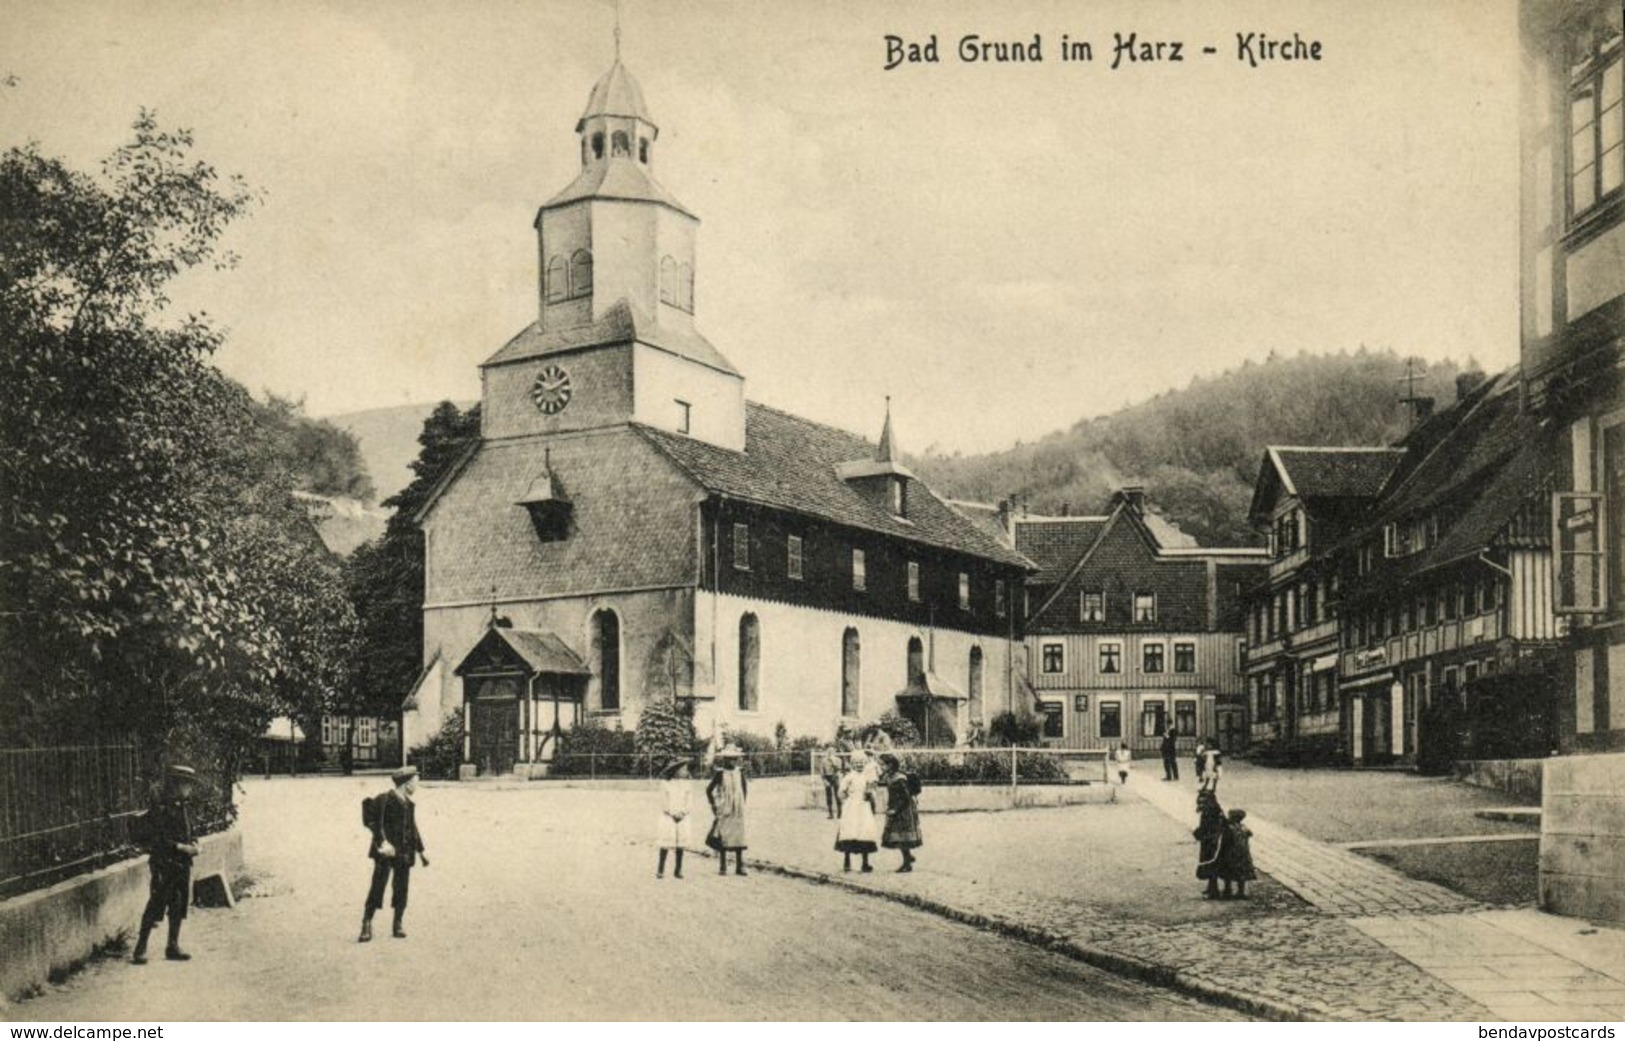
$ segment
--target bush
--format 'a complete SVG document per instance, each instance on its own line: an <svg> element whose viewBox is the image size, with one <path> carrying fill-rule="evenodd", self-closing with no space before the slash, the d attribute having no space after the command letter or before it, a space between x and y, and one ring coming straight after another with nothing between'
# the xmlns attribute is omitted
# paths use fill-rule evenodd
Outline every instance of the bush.
<svg viewBox="0 0 1625 1041"><path fill-rule="evenodd" d="M988 726L987 741L989 745L1003 747L1036 747L1042 742L1042 730L1040 721L1035 718L1024 719L1011 712L1006 711L994 717Z"/></svg>
<svg viewBox="0 0 1625 1041"><path fill-rule="evenodd" d="M789 749L781 747L772 739L746 731L729 731L728 742L738 747L745 753L747 765L751 776L780 776L796 772L795 758Z"/></svg>
<svg viewBox="0 0 1625 1041"><path fill-rule="evenodd" d="M462 758L463 746L463 709L459 707L447 717L436 734L409 752L407 762L418 767L421 775L426 779L456 779Z"/></svg>
<svg viewBox="0 0 1625 1041"><path fill-rule="evenodd" d="M696 736L693 724L692 702L681 702L671 698L658 698L644 708L634 735L634 747L636 751L650 758L658 767L663 761L675 756L688 759L693 757L696 744Z"/></svg>
<svg viewBox="0 0 1625 1041"><path fill-rule="evenodd" d="M943 784L1010 784L1010 754L987 751L969 751L910 755L903 759L903 769L918 776L923 782ZM1069 778L1062 762L1058 757L1045 754L1022 754L1017 759L1017 779L1023 783L1066 782Z"/></svg>
<svg viewBox="0 0 1625 1041"><path fill-rule="evenodd" d="M861 728L859 734L862 741L866 743L878 734L886 734L894 747L918 747L921 743L921 736L914 723L894 710L886 710L877 721Z"/></svg>
<svg viewBox="0 0 1625 1041"><path fill-rule="evenodd" d="M636 745L636 733L622 729L617 720L613 727L600 720L588 718L581 721L560 736L558 751L553 760L550 773L557 776L650 776L654 770L650 755L640 753Z"/></svg>

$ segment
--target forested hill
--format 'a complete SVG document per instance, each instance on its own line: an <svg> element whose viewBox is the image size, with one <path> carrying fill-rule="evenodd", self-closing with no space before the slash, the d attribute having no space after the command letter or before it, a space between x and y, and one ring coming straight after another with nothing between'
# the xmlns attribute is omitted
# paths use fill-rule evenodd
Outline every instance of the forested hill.
<svg viewBox="0 0 1625 1041"><path fill-rule="evenodd" d="M991 502L1017 494L1036 513L1100 513L1115 489L1127 484L1144 484L1149 500L1204 545L1242 545L1258 542L1245 517L1264 445L1383 445L1400 438L1410 426L1410 407L1403 405L1405 360L1392 352L1362 349L1355 353L1269 358L1190 385L1010 450L975 456L927 454L911 459L920 475L947 497ZM1455 401L1458 366L1453 362L1433 362L1417 384L1417 394L1432 396L1440 410Z"/></svg>

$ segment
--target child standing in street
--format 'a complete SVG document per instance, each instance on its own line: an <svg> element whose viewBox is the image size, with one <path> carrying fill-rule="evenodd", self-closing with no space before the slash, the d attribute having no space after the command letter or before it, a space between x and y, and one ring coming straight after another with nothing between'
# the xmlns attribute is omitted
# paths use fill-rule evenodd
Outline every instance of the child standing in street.
<svg viewBox="0 0 1625 1041"><path fill-rule="evenodd" d="M1238 808L1230 810L1224 825L1223 846L1219 860L1221 877L1223 882L1223 898L1227 899L1232 896L1231 886L1235 885L1235 898L1247 899L1246 883L1257 878L1250 850L1251 831L1245 825L1246 811Z"/></svg>
<svg viewBox="0 0 1625 1041"><path fill-rule="evenodd" d="M657 879L664 878L669 852L674 856L673 877L681 880L684 851L691 838L690 812L691 792L690 774L687 762L681 759L674 759L661 770L663 809L657 824L657 841L659 845Z"/></svg>
<svg viewBox="0 0 1625 1041"><path fill-rule="evenodd" d="M1223 870L1222 858L1225 846L1226 818L1216 798L1210 791L1200 791L1197 800L1199 823L1193 834L1199 844L1198 863L1195 876L1207 883L1203 896L1207 899L1220 899L1219 880Z"/></svg>

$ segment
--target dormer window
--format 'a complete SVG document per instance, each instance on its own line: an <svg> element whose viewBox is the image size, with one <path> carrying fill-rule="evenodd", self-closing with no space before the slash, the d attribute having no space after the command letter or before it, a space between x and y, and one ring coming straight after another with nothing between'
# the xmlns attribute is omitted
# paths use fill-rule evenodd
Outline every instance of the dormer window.
<svg viewBox="0 0 1625 1041"><path fill-rule="evenodd" d="M518 504L527 510L539 540L543 542L564 541L569 537L573 508L551 467L550 452L546 457L542 473L534 478Z"/></svg>

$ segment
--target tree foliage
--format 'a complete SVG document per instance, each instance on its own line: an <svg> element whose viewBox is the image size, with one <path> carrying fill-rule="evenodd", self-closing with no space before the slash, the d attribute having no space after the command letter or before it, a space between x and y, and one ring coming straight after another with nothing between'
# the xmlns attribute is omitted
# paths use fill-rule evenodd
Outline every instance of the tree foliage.
<svg viewBox="0 0 1625 1041"><path fill-rule="evenodd" d="M358 548L345 562L345 582L360 625L352 687L358 711L384 711L396 707L408 691L422 665L424 569L424 544L415 516L427 502L440 479L479 436L480 420L478 405L465 411L444 401L426 418L419 438L420 454L412 464L413 482L383 503L394 509L383 536Z"/></svg>
<svg viewBox="0 0 1625 1041"><path fill-rule="evenodd" d="M98 733L166 739L182 730L205 734L226 750L244 748L276 714L308 711L341 693L354 619L335 570L293 494L293 480L250 395L210 365L221 338L200 316L163 324L167 286L187 268L233 261L216 247L222 230L255 203L247 187L193 158L190 134L163 130L143 111L129 140L104 161L99 177L73 170L30 145L0 155L0 361L0 486L0 737L23 741L79 739Z"/></svg>
<svg viewBox="0 0 1625 1041"><path fill-rule="evenodd" d="M1384 445L1404 435L1410 423L1408 409L1400 401L1405 360L1391 351L1362 350L1357 352L1270 359L1203 380L1104 417L1084 421L1034 443L984 455L927 455L916 462L919 473L943 492L954 497L989 501L1016 496L1039 513L1100 512L1116 489L1129 484L1144 484L1150 500L1203 545L1245 545L1258 541L1245 516L1265 445ZM1437 363L1418 381L1417 394L1433 396L1443 407L1455 399L1455 364Z"/></svg>
<svg viewBox="0 0 1625 1041"><path fill-rule="evenodd" d="M350 498L370 502L376 493L355 435L330 422L305 416L303 402L270 394L265 403L257 406L258 421L272 437L276 450L301 491L321 496Z"/></svg>

